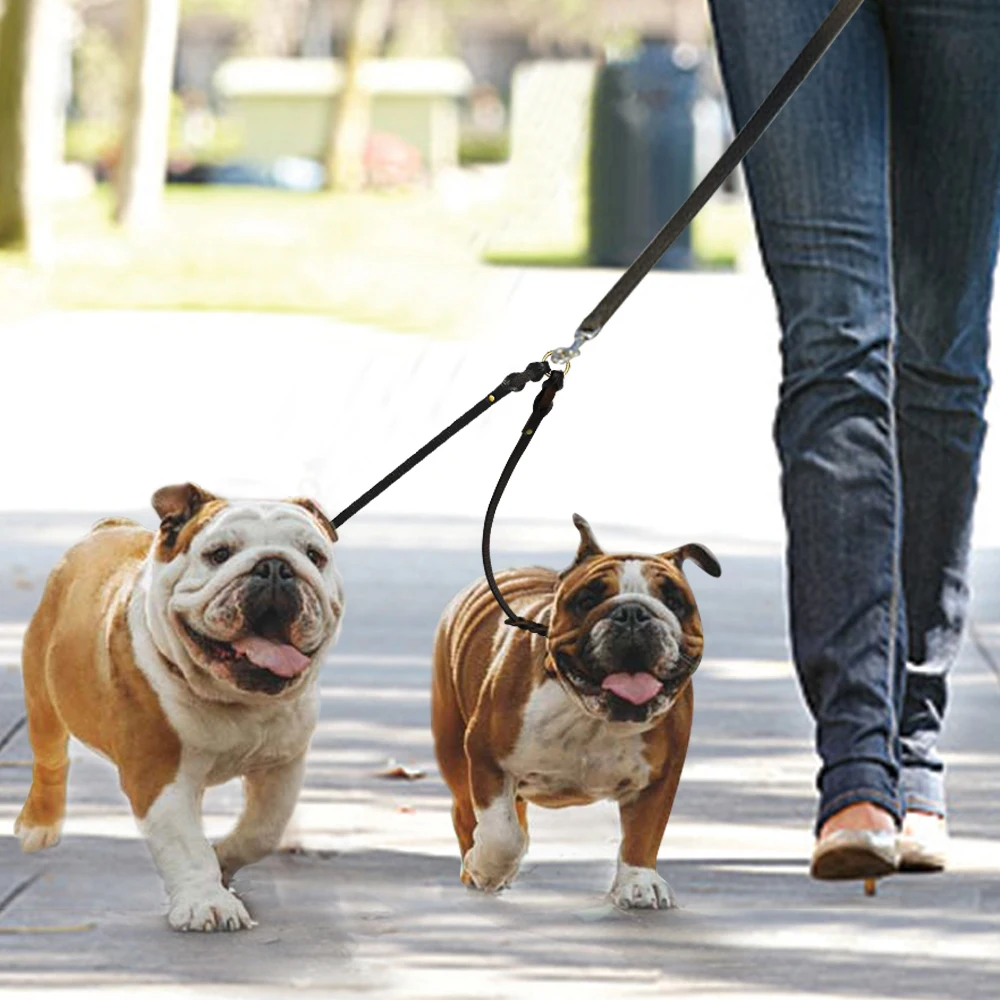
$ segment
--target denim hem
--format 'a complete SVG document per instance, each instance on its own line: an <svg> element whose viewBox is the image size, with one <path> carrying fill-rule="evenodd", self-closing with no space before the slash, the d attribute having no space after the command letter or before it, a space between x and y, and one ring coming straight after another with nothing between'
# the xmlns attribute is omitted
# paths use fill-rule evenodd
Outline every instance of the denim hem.
<svg viewBox="0 0 1000 1000"><path fill-rule="evenodd" d="M901 776L901 793L905 809L931 813L943 817L947 816L943 774L939 771L921 767L904 767Z"/></svg>
<svg viewBox="0 0 1000 1000"><path fill-rule="evenodd" d="M833 815L847 806L861 802L869 802L883 808L892 815L898 827L902 824L903 808L894 773L883 764L869 760L844 762L824 771L819 782L821 795L815 829L817 834L825 822Z"/></svg>

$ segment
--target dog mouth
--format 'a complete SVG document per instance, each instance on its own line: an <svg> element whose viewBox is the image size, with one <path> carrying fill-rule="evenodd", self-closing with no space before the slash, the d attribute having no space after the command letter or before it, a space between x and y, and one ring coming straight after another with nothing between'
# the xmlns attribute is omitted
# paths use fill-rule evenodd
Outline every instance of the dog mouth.
<svg viewBox="0 0 1000 1000"><path fill-rule="evenodd" d="M618 672L604 676L601 685L602 690L610 692L613 696L636 706L645 705L661 694L664 688L664 682L649 672L630 673L624 672Z"/></svg>
<svg viewBox="0 0 1000 1000"><path fill-rule="evenodd" d="M244 690L278 693L289 686L307 670L312 661L312 654L303 652L287 640L279 623L271 620L265 615L255 626L254 631L230 641L217 640L203 634L181 619L181 623L188 639L206 659L212 672L223 675Z"/></svg>
<svg viewBox="0 0 1000 1000"><path fill-rule="evenodd" d="M563 678L574 690L588 711L622 721L643 721L672 703L674 696L694 670L683 654L665 670L621 670L606 672L564 652L556 653L556 663Z"/></svg>

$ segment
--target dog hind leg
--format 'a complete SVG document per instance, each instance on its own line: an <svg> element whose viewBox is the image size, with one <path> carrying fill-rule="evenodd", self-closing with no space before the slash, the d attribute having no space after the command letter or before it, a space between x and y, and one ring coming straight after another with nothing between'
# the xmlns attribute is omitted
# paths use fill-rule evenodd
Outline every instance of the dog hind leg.
<svg viewBox="0 0 1000 1000"><path fill-rule="evenodd" d="M65 813L66 789L69 761L67 749L69 733L50 697L45 671L44 653L30 628L25 638L23 657L23 676L28 732L33 754L32 783L24 805L15 823L14 832L18 836L23 852L33 852L56 845L59 841Z"/></svg>

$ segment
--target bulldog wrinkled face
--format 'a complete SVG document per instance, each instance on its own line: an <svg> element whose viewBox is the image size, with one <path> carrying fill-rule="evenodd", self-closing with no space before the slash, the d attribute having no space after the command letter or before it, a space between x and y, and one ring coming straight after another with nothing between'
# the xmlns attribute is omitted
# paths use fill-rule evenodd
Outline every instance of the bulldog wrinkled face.
<svg viewBox="0 0 1000 1000"><path fill-rule="evenodd" d="M551 664L566 688L587 712L615 722L650 723L668 711L699 664L703 648L702 627L694 597L682 570L683 560L691 558L713 577L721 574L717 561L705 547L693 544L658 555L606 555L597 544L587 522L575 514L574 521L581 533L581 543L575 563L561 576L549 629L548 650Z"/></svg>
<svg viewBox="0 0 1000 1000"><path fill-rule="evenodd" d="M190 485L164 489L182 492L165 499L161 490L153 500L162 520L150 565L149 616L157 643L195 689L205 697L221 699L238 692L241 698L274 697L300 688L317 670L323 655L338 634L343 606L341 582L333 564L334 529L312 501L222 501Z"/></svg>

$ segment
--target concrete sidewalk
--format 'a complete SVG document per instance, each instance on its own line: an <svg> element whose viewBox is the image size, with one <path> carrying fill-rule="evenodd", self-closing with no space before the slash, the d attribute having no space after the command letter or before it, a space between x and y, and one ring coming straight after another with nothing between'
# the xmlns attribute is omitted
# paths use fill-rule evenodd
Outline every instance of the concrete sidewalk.
<svg viewBox="0 0 1000 1000"><path fill-rule="evenodd" d="M386 527L375 545L346 530L339 556L349 598L343 638L323 673L323 709L302 801L287 838L293 848L240 873L235 883L261 925L240 935L178 935L166 929L163 892L108 764L75 747L65 841L54 851L23 857L8 832L29 784L28 750L22 730L0 754L0 899L35 873L43 876L0 911L0 992L11 998L59 989L78 997L373 995L380 997L807 997L996 999L1000 970L1000 765L995 723L1000 707L1000 556L986 551L976 557L975 641L967 642L956 674L945 747L955 839L952 870L947 875L895 877L882 882L876 899L866 899L857 885L816 884L807 878L815 767L807 718L787 659L779 556L730 546L720 550L724 576L716 581L691 570L706 628L707 656L696 677L696 719L690 755L658 865L683 904L678 912L625 915L605 905L617 843L617 815L608 806L529 812L533 840L518 882L499 898L484 897L461 887L445 789L434 766L428 723L429 651L436 615L451 594L479 573L474 522L440 521L436 531L453 545L430 544L427 523L372 520L370 532ZM0 516L0 739L21 712L18 656L21 636L48 568L92 516ZM569 562L572 542L563 530L528 524L533 551L499 551L496 565ZM207 797L209 832L223 832L239 809L239 788L229 784ZM389 757L427 769L424 780L400 783L375 776Z"/></svg>
<svg viewBox="0 0 1000 1000"><path fill-rule="evenodd" d="M341 509L498 383L503 376L571 340L574 328L618 277L614 271L495 268L489 272L490 287L463 340L444 341L344 325L317 317L211 313L47 313L3 328L0 424L5 430L0 510L94 510L103 514L144 507L159 485L191 479L228 496L314 494L333 512ZM573 367L556 407L523 461L502 503L497 528L519 519L557 521L572 543L571 513L577 510L595 523L656 531L665 545L691 540L738 539L777 543L782 539L777 465L770 437L779 371L775 310L769 290L760 275L652 273ZM498 405L375 502L370 514L481 518L494 484L530 408L530 391ZM980 546L1000 546L1000 448L990 436L984 455L976 540ZM367 513L345 528L345 536L369 538Z"/></svg>

